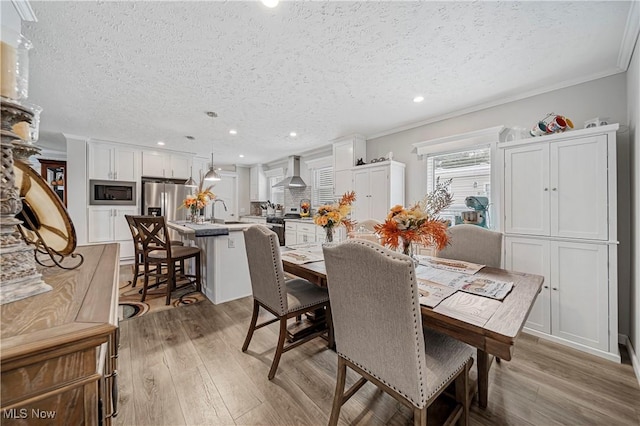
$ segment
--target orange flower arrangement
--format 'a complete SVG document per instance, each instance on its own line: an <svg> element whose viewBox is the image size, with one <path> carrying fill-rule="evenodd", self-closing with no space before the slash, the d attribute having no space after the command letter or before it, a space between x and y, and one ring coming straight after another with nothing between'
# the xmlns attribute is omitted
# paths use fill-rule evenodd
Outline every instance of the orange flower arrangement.
<svg viewBox="0 0 640 426"><path fill-rule="evenodd" d="M426 196L422 201L407 209L399 205L392 207L384 223L375 226L375 230L381 236L382 244L397 249L402 241L404 254L410 254L410 243L419 243L425 245L433 245L439 250L445 247L448 243L447 228L446 224L439 219L438 215L440 211L446 208L451 204L453 197L448 191L451 180L441 183L438 179L435 190Z"/></svg>
<svg viewBox="0 0 640 426"><path fill-rule="evenodd" d="M351 210L351 205L356 199L355 192L351 191L344 194L338 203L329 205L329 204L320 206L314 216L314 223L321 226L327 230L327 240L332 241L332 231L334 226L338 226L342 224L350 231L353 228L354 224L351 220L347 218Z"/></svg>
<svg viewBox="0 0 640 426"><path fill-rule="evenodd" d="M202 179L199 184L197 193L195 195L191 195L184 199L181 206L182 207L190 209L191 213L195 216L198 210L200 210L206 207L210 201L216 198L215 194L210 190L214 187L211 185L206 188L203 187L204 182Z"/></svg>

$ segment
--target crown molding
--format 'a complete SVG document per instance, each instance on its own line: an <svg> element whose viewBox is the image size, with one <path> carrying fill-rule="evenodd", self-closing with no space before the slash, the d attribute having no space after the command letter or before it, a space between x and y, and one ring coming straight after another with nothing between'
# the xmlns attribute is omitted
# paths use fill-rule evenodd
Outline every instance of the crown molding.
<svg viewBox="0 0 640 426"><path fill-rule="evenodd" d="M442 151L438 148L434 148L444 144L453 149L458 149L477 145L485 143L496 143L500 142L500 134L506 129L505 126L496 126L490 128L459 134L442 137L412 144L415 150L418 155L425 155L435 151Z"/></svg>
<svg viewBox="0 0 640 426"><path fill-rule="evenodd" d="M631 58L640 33L640 3L634 0L631 4L619 52L617 63L618 67L623 71L627 70L630 64Z"/></svg>
<svg viewBox="0 0 640 426"><path fill-rule="evenodd" d="M37 18L28 0L11 0L11 1L15 8L22 21L38 22Z"/></svg>
<svg viewBox="0 0 640 426"><path fill-rule="evenodd" d="M377 138L397 133L453 118L520 100L569 87L618 74L625 71L615 68L574 79L566 80L549 86L543 87L514 95L500 98L465 108L440 115L431 117L424 120L397 127L367 136L367 141Z"/></svg>

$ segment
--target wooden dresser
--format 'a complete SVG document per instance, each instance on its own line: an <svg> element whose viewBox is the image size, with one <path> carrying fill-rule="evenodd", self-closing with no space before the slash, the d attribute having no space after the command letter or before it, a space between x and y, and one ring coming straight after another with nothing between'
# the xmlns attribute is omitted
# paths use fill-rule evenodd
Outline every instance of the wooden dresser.
<svg viewBox="0 0 640 426"><path fill-rule="evenodd" d="M1 382L0 423L7 425L13 424L108 425L117 409L118 283L119 244L105 244L77 248L85 259L83 265L74 270L66 271L59 268L46 268L42 271L45 281L53 287L52 291L0 306L1 336L0 360Z"/></svg>

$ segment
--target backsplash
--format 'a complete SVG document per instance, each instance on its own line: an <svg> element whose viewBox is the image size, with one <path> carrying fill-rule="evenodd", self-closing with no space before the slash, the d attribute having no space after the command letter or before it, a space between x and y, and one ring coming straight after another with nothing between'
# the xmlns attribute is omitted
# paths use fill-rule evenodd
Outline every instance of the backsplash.
<svg viewBox="0 0 640 426"><path fill-rule="evenodd" d="M284 213L300 213L300 201L303 199L311 199L312 189L310 186L303 188L285 188L284 195L284 205L285 209ZM311 206L313 210L317 206Z"/></svg>

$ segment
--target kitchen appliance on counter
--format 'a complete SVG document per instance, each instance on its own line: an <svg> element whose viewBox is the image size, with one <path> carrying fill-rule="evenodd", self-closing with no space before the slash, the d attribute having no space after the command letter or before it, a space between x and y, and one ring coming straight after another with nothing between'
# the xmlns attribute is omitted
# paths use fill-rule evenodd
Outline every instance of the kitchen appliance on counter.
<svg viewBox="0 0 640 426"><path fill-rule="evenodd" d="M149 215L164 216L166 221L178 221L187 219L188 209L180 207L184 199L191 194L191 188L185 186L183 180L159 180L143 179L142 184L142 214Z"/></svg>
<svg viewBox="0 0 640 426"><path fill-rule="evenodd" d="M473 224L487 228L487 213L489 202L489 198L482 196L468 196L465 200L465 205L474 210L470 211L461 212L463 223L468 224Z"/></svg>

